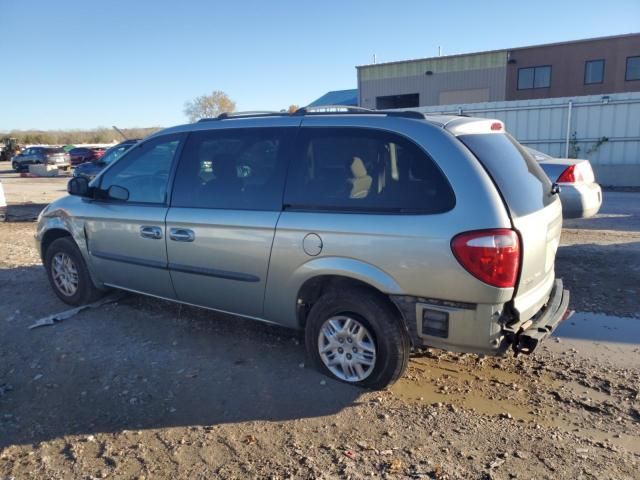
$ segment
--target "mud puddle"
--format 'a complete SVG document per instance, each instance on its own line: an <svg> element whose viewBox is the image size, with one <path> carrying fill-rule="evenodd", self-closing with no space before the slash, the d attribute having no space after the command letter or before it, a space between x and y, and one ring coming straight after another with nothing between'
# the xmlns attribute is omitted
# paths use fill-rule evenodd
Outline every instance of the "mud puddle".
<svg viewBox="0 0 640 480"><path fill-rule="evenodd" d="M584 340L590 340L596 342L603 342L633 344L640 345L640 318L612 316L600 313L584 312L576 312L571 318L559 325L553 335L557 337ZM638 308L640 309L640 299Z"/></svg>
<svg viewBox="0 0 640 480"><path fill-rule="evenodd" d="M535 385L528 381L529 385L524 385L522 375L486 365L470 366L456 361L420 357L411 359L408 373L390 389L394 394L410 402L425 404L447 403L472 410L485 415L511 415L514 419L530 421L534 419L534 411L527 401L531 390ZM535 383L542 381L536 378Z"/></svg>
<svg viewBox="0 0 640 480"><path fill-rule="evenodd" d="M564 355L573 352L577 355L601 366L607 365L625 368L640 368L640 315L635 317L623 317L587 312L579 312L559 325L552 338L543 343L543 348Z"/></svg>
<svg viewBox="0 0 640 480"><path fill-rule="evenodd" d="M407 374L390 388L395 396L409 403L425 405L441 404L450 408L462 408L486 416L511 418L516 421L553 428L606 444L624 448L640 455L640 444L635 436L627 434L621 423L615 425L617 414L609 409L612 404L625 404L625 409L631 406L628 401L617 398L604 391L596 390L575 379L561 379L553 369L537 369L529 365L519 368L512 358L482 360L472 355L435 354L411 358ZM599 423L594 412L608 412L608 421Z"/></svg>

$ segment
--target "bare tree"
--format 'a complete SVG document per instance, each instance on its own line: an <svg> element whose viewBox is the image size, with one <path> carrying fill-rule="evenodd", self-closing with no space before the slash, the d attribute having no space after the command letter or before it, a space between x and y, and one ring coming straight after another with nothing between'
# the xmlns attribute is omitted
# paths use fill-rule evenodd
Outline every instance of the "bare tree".
<svg viewBox="0 0 640 480"><path fill-rule="evenodd" d="M202 118L208 118L215 117L224 112L233 112L236 108L235 101L234 103L224 91L214 91L209 95L198 96L193 100L185 103L184 114L188 117L190 122L194 122Z"/></svg>

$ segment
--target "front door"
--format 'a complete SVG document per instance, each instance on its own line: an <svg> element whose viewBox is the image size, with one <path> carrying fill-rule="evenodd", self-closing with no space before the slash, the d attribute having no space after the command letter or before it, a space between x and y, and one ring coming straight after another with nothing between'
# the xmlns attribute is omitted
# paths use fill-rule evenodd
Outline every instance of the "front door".
<svg viewBox="0 0 640 480"><path fill-rule="evenodd" d="M90 216L84 221L92 267L101 281L108 285L171 299L175 296L167 266L165 218L168 210L167 202L169 177L174 159L182 138L180 135L168 135L151 139L138 145L116 162L100 177L97 197L92 203ZM120 186L120 197L129 196L126 200L113 198L106 193Z"/></svg>
<svg viewBox="0 0 640 480"><path fill-rule="evenodd" d="M270 255L276 226L281 211L283 187L289 147L300 119L287 117L278 120L282 126L270 128L217 129L191 133L186 143L176 175L170 208L167 218L167 237L168 265L178 299L188 303L254 317L261 317Z"/></svg>
<svg viewBox="0 0 640 480"><path fill-rule="evenodd" d="M29 164L32 162L32 158L34 150L33 148L29 148L20 153L15 159L23 168L28 168Z"/></svg>

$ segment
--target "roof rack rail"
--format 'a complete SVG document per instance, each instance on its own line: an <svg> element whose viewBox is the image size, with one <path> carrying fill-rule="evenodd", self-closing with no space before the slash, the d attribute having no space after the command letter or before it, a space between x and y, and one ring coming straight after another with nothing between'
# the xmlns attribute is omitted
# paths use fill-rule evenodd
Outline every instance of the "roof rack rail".
<svg viewBox="0 0 640 480"><path fill-rule="evenodd" d="M317 113L321 114L334 113L377 113L373 110L366 108L348 105L320 105L318 106L312 106L302 107L298 109L294 112L294 115L303 115Z"/></svg>
<svg viewBox="0 0 640 480"><path fill-rule="evenodd" d="M341 105L323 105L325 106L307 107L303 107L295 111L293 115L320 115L324 114L327 115L339 113L354 114L385 115L393 117L399 117L419 119L425 120L425 115L420 112L407 110L405 111L398 111L376 110L361 107Z"/></svg>
<svg viewBox="0 0 640 480"><path fill-rule="evenodd" d="M389 116L397 117L410 118L419 119L423 120L427 117L421 112L414 111L408 110L403 111L387 111L389 112L381 111L381 112L385 113Z"/></svg>
<svg viewBox="0 0 640 480"><path fill-rule="evenodd" d="M239 112L224 112L220 114L216 117L203 118L197 121L198 123L203 122L221 120L229 118L240 117L262 116L275 115L288 115L288 112L268 111L243 111Z"/></svg>
<svg viewBox="0 0 640 480"><path fill-rule="evenodd" d="M391 117L399 117L425 120L425 116L423 113L409 110L401 111L374 110L361 107L341 105L326 105L314 107L301 107L292 114L286 111L254 111L232 112L224 112L213 118L201 118L197 123L215 121L233 118L265 117L270 116L283 116L326 115L345 114L378 115L385 115Z"/></svg>

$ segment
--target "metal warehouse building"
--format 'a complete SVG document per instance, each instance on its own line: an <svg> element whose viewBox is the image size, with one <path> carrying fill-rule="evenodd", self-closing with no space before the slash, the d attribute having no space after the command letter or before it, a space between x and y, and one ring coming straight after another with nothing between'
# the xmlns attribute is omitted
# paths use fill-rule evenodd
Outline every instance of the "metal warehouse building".
<svg viewBox="0 0 640 480"><path fill-rule="evenodd" d="M640 91L640 34L622 35L510 49L358 66L358 77L359 105L368 108L411 108L426 106L563 97Z"/></svg>

